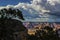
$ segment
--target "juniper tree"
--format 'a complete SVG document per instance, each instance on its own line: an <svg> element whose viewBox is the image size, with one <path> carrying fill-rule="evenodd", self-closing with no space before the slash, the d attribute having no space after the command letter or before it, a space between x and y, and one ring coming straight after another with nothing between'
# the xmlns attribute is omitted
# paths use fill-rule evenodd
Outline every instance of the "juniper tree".
<svg viewBox="0 0 60 40"><path fill-rule="evenodd" d="M0 10L0 40L17 40L18 37L18 40L22 40L22 38L20 38L24 36L20 36L19 37L17 36L21 34L18 34L22 31L25 33L27 33L27 30L23 25L21 21L14 19L12 19L17 17L19 19L24 20L22 13L19 9L14 9L10 8L8 9L4 8ZM26 34L21 33L24 35ZM17 34L16 35L16 33L17 33ZM14 34L15 34L15 35L14 36Z"/></svg>

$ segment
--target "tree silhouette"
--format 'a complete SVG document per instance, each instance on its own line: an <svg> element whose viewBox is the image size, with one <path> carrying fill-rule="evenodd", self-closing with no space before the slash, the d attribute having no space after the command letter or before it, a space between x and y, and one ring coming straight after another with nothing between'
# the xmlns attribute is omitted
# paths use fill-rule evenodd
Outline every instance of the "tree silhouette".
<svg viewBox="0 0 60 40"><path fill-rule="evenodd" d="M9 8L10 9L3 8L5 9L1 9L0 12L0 40L25 40L27 35L27 31L26 27L24 27L21 21L14 19L11 18L15 17L19 17L17 18L24 20L22 13L19 9L15 9ZM24 37L25 35L25 39L23 39ZM23 35L23 33L24 33L24 34ZM21 35L22 35L22 36L21 37Z"/></svg>

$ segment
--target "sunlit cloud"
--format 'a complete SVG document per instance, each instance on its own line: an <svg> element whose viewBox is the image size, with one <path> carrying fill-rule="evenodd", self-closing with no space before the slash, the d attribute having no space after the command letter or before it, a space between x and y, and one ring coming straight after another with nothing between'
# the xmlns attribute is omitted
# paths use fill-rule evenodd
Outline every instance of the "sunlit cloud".
<svg viewBox="0 0 60 40"><path fill-rule="evenodd" d="M56 14L56 12L60 12L60 0L32 0L31 3L19 3L17 5L7 5L6 8L12 7L11 8L19 9L22 10L22 12L25 12L22 14L27 15L25 16L26 20L28 20L27 17L28 16L28 18L37 19L40 20L40 18L42 17L44 21L45 20L45 18L48 18L46 19L48 21L52 20L52 21L57 21L58 20L59 21L60 19L55 15L54 17L53 15L50 15L50 13L55 13ZM45 14L46 12L47 14ZM59 15L60 13L58 13ZM43 17L45 17L44 19ZM23 10L22 9L23 9ZM33 15L33 16L32 16ZM55 20L56 19L56 20Z"/></svg>

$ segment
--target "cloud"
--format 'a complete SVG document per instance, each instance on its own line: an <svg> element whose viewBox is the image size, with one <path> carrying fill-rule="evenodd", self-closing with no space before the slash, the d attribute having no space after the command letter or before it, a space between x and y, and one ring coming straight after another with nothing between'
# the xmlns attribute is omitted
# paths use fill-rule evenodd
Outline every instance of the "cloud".
<svg viewBox="0 0 60 40"><path fill-rule="evenodd" d="M20 4L13 6L17 8L22 8L26 10L28 10L28 8L31 12L30 8L31 9L35 10L40 13L51 12L59 11L60 9L60 0L32 0L31 3L32 4L26 3L18 3Z"/></svg>
<svg viewBox="0 0 60 40"><path fill-rule="evenodd" d="M40 13L50 12L55 11L60 11L60 0L32 0L31 3L32 4L26 3L19 3L16 5L7 5L6 8L12 7L13 8L19 8L17 9L23 8L25 10L29 10L31 13L31 11L35 10L36 11ZM32 9L33 9L33 10L32 10Z"/></svg>
<svg viewBox="0 0 60 40"><path fill-rule="evenodd" d="M47 0L47 3L48 1L51 5L55 5L56 3L60 3L60 0Z"/></svg>
<svg viewBox="0 0 60 40"><path fill-rule="evenodd" d="M44 17L44 16L46 17L45 15L48 15L47 17L49 17L48 19L49 20L51 16L52 16L52 18L57 18L55 17L56 15L54 16L53 15L50 15L50 13L60 12L60 0L32 0L31 3L19 3L17 5L7 5L6 8L12 7L12 8L17 8L17 9L20 9L20 10L23 9L24 10L24 13L23 14L27 15L27 14L30 15L29 17L31 18L34 18L37 17L36 20L38 17ZM45 13L48 13L48 14L45 14ZM52 19L52 20L55 20L55 19ZM23 12L23 11L22 12ZM26 13L26 14L25 13ZM58 13L59 14L59 13Z"/></svg>
<svg viewBox="0 0 60 40"><path fill-rule="evenodd" d="M14 7L18 8L22 8L27 10L28 8L31 12L30 8L31 9L35 10L40 13L43 12L41 13L47 12L51 12L48 10L44 10L46 9L39 4L40 2L41 4L41 0L34 0L30 3L32 4L26 3L20 3Z"/></svg>
<svg viewBox="0 0 60 40"><path fill-rule="evenodd" d="M54 11L59 11L60 9L60 0L32 0L31 3L32 4L26 3L20 3L16 5L9 5L5 6L8 8L11 7L21 9L19 8L23 8L25 10L29 10L31 13L32 9L40 13L42 13Z"/></svg>

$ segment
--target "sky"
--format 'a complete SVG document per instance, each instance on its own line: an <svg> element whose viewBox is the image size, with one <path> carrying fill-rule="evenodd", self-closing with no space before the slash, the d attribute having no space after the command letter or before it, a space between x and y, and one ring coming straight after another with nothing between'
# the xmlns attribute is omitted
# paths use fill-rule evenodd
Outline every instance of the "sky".
<svg viewBox="0 0 60 40"><path fill-rule="evenodd" d="M30 0L0 0L0 6L12 5L16 5L20 2L26 2L24 3L29 2L30 4Z"/></svg>
<svg viewBox="0 0 60 40"><path fill-rule="evenodd" d="M21 10L23 15L25 19L25 21L39 22L60 22L60 0L0 0L0 6L5 6L6 8L11 7L15 8L16 9L20 9Z"/></svg>

